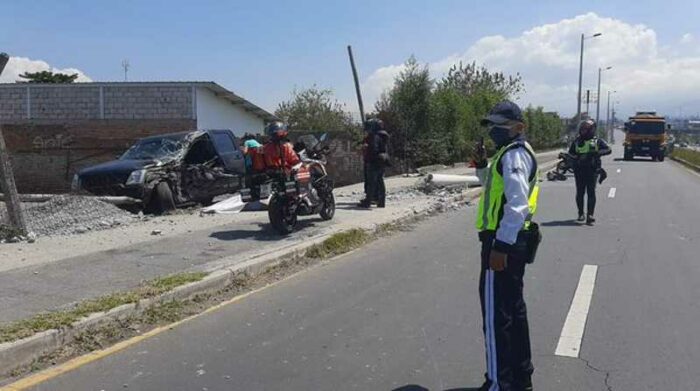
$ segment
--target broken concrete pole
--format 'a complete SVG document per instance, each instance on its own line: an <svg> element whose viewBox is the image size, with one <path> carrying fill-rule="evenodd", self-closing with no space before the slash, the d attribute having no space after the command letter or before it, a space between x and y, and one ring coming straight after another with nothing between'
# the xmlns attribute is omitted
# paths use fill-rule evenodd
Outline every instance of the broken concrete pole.
<svg viewBox="0 0 700 391"><path fill-rule="evenodd" d="M432 184L438 186L464 186L479 185L479 180L476 176L466 175L459 175L437 174L429 174L426 178L426 183Z"/></svg>

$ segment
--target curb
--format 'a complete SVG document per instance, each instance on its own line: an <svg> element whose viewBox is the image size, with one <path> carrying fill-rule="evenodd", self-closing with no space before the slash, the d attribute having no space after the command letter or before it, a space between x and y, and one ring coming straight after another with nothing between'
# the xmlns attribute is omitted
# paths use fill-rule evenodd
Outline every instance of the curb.
<svg viewBox="0 0 700 391"><path fill-rule="evenodd" d="M672 160L679 163L688 168L697 172L700 172L700 166L694 164L687 161L683 159L672 156L669 156Z"/></svg>
<svg viewBox="0 0 700 391"><path fill-rule="evenodd" d="M69 327L44 331L23 339L0 344L0 374L7 375L15 370L28 365L72 342L78 334L109 321L124 319L138 314L155 305L174 300L183 300L201 294L219 291L229 286L240 276L254 277L285 261L299 259L311 247L322 242L336 232L332 232L317 236L300 244L293 245L267 253L255 255L244 261L231 265L232 257L222 258L213 266L203 271L210 273L201 280L180 286L155 297L142 299L136 303L126 304L107 311L92 314L74 323ZM419 210L413 208L413 213L397 217L386 223L399 224L446 211L441 208L430 205ZM452 203L475 198L481 193L481 187L466 190L445 198ZM542 163L541 172L556 164L557 160ZM368 230L373 228L359 227Z"/></svg>

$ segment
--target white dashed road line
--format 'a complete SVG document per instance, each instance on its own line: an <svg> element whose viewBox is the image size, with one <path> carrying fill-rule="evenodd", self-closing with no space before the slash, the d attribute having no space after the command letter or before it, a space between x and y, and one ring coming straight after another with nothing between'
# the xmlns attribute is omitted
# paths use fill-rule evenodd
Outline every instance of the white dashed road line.
<svg viewBox="0 0 700 391"><path fill-rule="evenodd" d="M609 192L608 194L608 198L614 198L616 194L616 188L614 187L612 187Z"/></svg>
<svg viewBox="0 0 700 391"><path fill-rule="evenodd" d="M581 274L580 279L559 339L558 344L555 351L555 355L576 358L579 356L581 345L596 279L598 265L584 265Z"/></svg>

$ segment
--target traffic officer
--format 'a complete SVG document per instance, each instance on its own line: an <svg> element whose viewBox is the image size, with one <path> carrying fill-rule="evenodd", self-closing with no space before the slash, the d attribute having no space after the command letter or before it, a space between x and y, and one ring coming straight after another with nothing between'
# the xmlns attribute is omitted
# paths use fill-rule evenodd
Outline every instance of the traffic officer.
<svg viewBox="0 0 700 391"><path fill-rule="evenodd" d="M590 119L587 119L580 122L578 126L578 136L571 145L569 149L569 154L575 157L574 168L574 172L576 187L576 202L578 210L578 221L582 223L585 219L586 224L592 225L595 221L594 215L596 203L596 184L599 174L602 170L602 165L600 157L611 153L611 149L604 140L600 139L595 136L596 130L596 122ZM587 192L587 208L585 218L584 215L584 196Z"/></svg>
<svg viewBox="0 0 700 391"><path fill-rule="evenodd" d="M537 163L533 150L524 137L525 123L520 109L514 102L504 101L497 104L481 122L482 126L487 126L489 135L498 150L488 166L484 148L478 148L473 163L483 187L479 205L476 225L482 245L481 254L481 269L479 285L487 361L486 381L479 390L523 391L532 389L531 376L533 372L527 314L523 294L523 278L526 264L533 261L541 237L538 225L531 221L536 211L539 188Z"/></svg>

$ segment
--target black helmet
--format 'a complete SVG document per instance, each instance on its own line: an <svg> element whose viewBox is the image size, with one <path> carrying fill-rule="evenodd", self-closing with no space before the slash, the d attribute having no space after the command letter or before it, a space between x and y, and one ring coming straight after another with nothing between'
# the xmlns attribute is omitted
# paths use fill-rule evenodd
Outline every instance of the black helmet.
<svg viewBox="0 0 700 391"><path fill-rule="evenodd" d="M284 122L278 121L274 121L268 125L266 129L266 133L269 137L274 138L280 139L286 137L288 134L288 126Z"/></svg>
<svg viewBox="0 0 700 391"><path fill-rule="evenodd" d="M375 118L370 118L372 119L368 119L365 123L365 131L377 132L383 130L384 130L384 123L381 119Z"/></svg>
<svg viewBox="0 0 700 391"><path fill-rule="evenodd" d="M595 135L596 125L595 121L591 119L587 119L580 122L578 126L578 131L580 136L585 139L590 139Z"/></svg>

